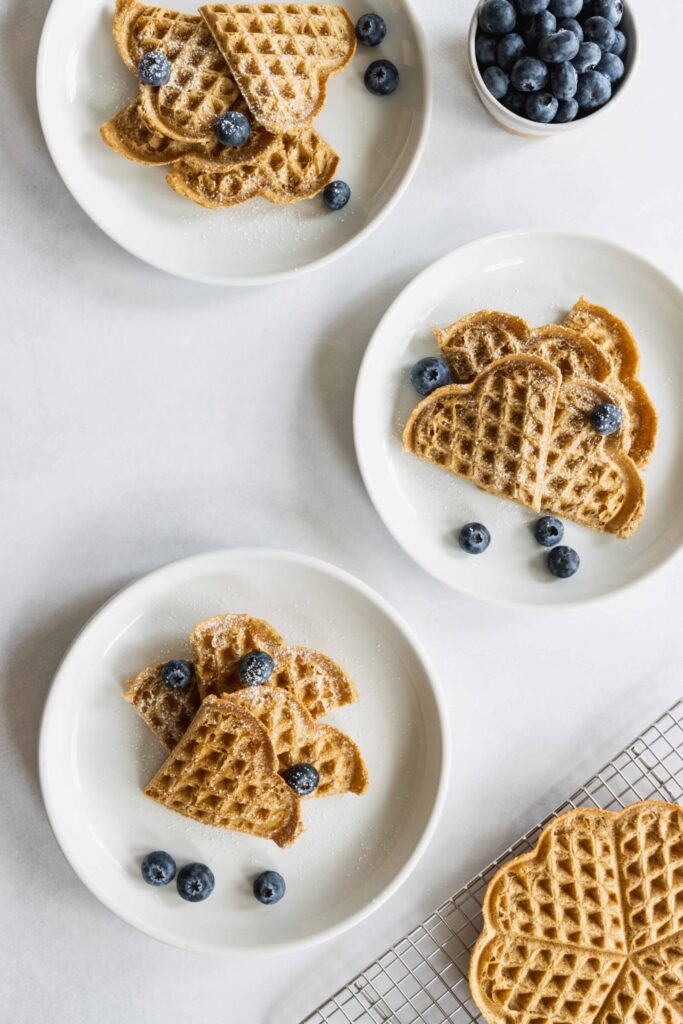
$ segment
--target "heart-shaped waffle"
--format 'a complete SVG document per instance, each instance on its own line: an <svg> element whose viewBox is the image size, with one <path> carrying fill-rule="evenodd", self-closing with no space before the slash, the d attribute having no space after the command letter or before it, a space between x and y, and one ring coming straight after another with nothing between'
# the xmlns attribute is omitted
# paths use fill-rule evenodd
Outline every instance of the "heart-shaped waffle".
<svg viewBox="0 0 683 1024"><path fill-rule="evenodd" d="M291 845L303 829L300 813L300 801L278 773L278 760L268 735L256 718L235 702L209 696L202 703L190 726L145 790L146 795L168 808L202 823L270 839L282 847Z"/></svg>
<svg viewBox="0 0 683 1024"><path fill-rule="evenodd" d="M355 36L353 24L344 8L312 4L246 4L230 5L215 4L201 7L200 11L255 119L273 133L294 132L311 125L324 104L328 78L347 66L355 51Z"/></svg>
<svg viewBox="0 0 683 1024"><path fill-rule="evenodd" d="M496 360L485 368L471 384L446 386L437 390L418 405L409 418L403 434L403 443L406 450L476 484L484 490L522 503L536 510L541 508L546 460L552 432L556 400L562 377L557 368L535 356L513 355Z"/></svg>
<svg viewBox="0 0 683 1024"><path fill-rule="evenodd" d="M618 814L589 809L569 812L552 822L544 831L535 850L503 865L489 886L483 906L484 929L474 949L470 967L470 986L473 998L489 1024L681 1024L683 963L683 810L675 805L644 801Z"/></svg>
<svg viewBox="0 0 683 1024"><path fill-rule="evenodd" d="M164 663L152 667L146 668L128 682L128 686L122 695L136 710L167 750L173 750L190 725L202 702L195 675L186 688L171 689L163 681L161 674Z"/></svg>

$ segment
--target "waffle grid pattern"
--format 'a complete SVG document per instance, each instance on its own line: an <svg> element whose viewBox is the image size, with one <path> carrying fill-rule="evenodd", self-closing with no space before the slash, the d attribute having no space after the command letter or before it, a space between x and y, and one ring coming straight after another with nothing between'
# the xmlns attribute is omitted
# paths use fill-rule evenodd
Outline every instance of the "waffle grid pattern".
<svg viewBox="0 0 683 1024"><path fill-rule="evenodd" d="M532 829L427 918L299 1024L486 1024L471 999L467 981L470 952L482 928L481 906L488 884L503 863L535 848L542 830L557 816L577 807L594 807L615 812L641 800L656 799L675 803L683 801L683 700L677 703L571 796L568 800ZM677 1019L662 1011L662 1024L673 1024ZM634 973L634 987L638 980Z"/></svg>

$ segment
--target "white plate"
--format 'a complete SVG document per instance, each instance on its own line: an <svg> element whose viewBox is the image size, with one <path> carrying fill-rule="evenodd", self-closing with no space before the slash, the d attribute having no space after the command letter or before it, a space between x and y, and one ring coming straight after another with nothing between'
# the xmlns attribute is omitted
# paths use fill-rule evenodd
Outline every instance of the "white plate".
<svg viewBox="0 0 683 1024"><path fill-rule="evenodd" d="M265 550L232 550L203 555L172 564L140 580L107 603L81 632L58 671L45 708L40 743L40 774L44 799L53 830L68 860L90 890L117 915L151 936L186 949L215 954L282 951L331 937L361 920L397 890L424 851L441 811L448 777L448 734L445 714L430 663L406 625L380 596L351 576L323 562L290 553ZM280 850L271 842L214 829L183 818L147 799L140 790L164 760L163 751L144 723L120 696L126 679L146 665L188 652L186 638L196 622L222 611L245 611L270 620L291 643L313 646L333 656L349 671L360 692L360 701L325 718L357 739L367 762L371 784L366 794L307 801L303 812L307 830L290 849ZM140 876L140 859L153 849L166 849L180 865L194 861L209 863L216 876L216 890L206 902L195 907L181 900L173 884L158 890L145 885ZM282 872L287 884L286 898L277 907L261 907L250 892L255 874L271 868Z"/></svg>
<svg viewBox="0 0 683 1024"><path fill-rule="evenodd" d="M466 245L431 265L400 294L375 330L358 377L354 415L356 451L367 490L385 524L405 551L428 572L455 589L483 600L509 605L556 605L583 602L607 596L656 570L679 549L683 540L683 293L664 274L640 257L610 242L583 236L547 231L528 230L494 235ZM569 580L556 580L547 573L543 550L532 538L530 528L536 517L516 504L495 497L402 451L401 436L405 421L418 399L409 382L409 369L421 356L438 354L431 326L444 326L471 311L489 307L522 315L535 324L558 321L582 294L620 315L633 329L641 351L641 376L661 417L656 453L644 476L648 492L646 518L628 542L567 523L564 541L577 549L583 561L578 574ZM493 540L487 552L480 556L467 556L457 546L457 531L467 521L481 521L491 529Z"/></svg>
<svg viewBox="0 0 683 1024"><path fill-rule="evenodd" d="M351 184L352 198L345 210L334 214L324 208L320 197L285 208L257 199L240 208L216 211L204 209L175 194L164 182L165 169L135 165L109 150L100 139L98 127L134 96L137 83L116 52L111 33L114 0L53 0L43 31L37 66L37 95L42 128L56 168L76 200L101 229L130 252L154 266L180 276L209 283L230 284L266 283L326 263L361 241L393 207L409 183L424 147L431 110L431 83L425 39L408 0L379 0L371 6L387 20L387 39L378 48L360 47L346 71L330 78L327 103L315 126L341 156L338 176ZM398 90L391 97L375 98L364 88L363 75L368 63L382 57L394 60L402 77ZM365 0L349 0L347 8L354 21L368 9ZM173 0L172 7L196 12L190 0Z"/></svg>

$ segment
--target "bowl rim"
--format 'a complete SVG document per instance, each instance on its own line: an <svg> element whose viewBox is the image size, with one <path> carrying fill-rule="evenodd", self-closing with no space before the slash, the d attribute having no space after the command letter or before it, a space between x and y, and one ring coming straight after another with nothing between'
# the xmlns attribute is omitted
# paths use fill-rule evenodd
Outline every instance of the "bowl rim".
<svg viewBox="0 0 683 1024"><path fill-rule="evenodd" d="M468 38L468 53L470 69L478 92L484 91L486 97L509 123L519 129L518 134L529 135L530 126L535 126L539 134L563 134L583 126L609 110L621 99L631 80L639 59L639 46L637 22L632 3L628 0L624 0L625 12L633 25L629 39L629 63L619 87L608 102L579 121L573 121L565 124L552 122L548 124L533 121L511 111L489 92L485 84L476 59L475 45L478 22L478 11L482 0L477 0L470 23Z"/></svg>

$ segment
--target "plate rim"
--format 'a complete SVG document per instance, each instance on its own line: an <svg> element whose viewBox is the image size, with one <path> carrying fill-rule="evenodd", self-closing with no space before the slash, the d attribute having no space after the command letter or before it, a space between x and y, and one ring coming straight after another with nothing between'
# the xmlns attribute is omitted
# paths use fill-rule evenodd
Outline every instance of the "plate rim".
<svg viewBox="0 0 683 1024"><path fill-rule="evenodd" d="M364 454L361 408L363 392L366 388L373 345L397 306L413 291L417 291L424 280L441 265L445 264L457 254L484 245L518 238L557 237L610 248L639 263L677 295L680 304L683 309L683 286L651 259L613 239L595 234L550 227L521 227L492 233L472 239L456 247L428 264L404 286L387 308L371 335L359 368L354 392L353 413L353 433L356 458L363 483L373 506L384 526L404 553L426 573L451 590L483 603L508 609L537 611L541 608L557 613L564 609L600 605L638 587L663 570L682 555L683 543L675 547L656 564L643 572L634 579L615 585L603 593L583 597L570 595L567 600L553 604L528 600L513 600L493 594L485 596L465 584L461 584L434 570L423 557L405 546L393 526L385 517L379 489L375 484Z"/></svg>
<svg viewBox="0 0 683 1024"><path fill-rule="evenodd" d="M39 785L47 818L60 852L87 890L115 916L144 934L169 946L218 958L241 956L249 957L289 953L318 945L346 932L378 910L406 881L428 848L443 811L449 785L451 756L450 721L439 678L424 647L408 623L379 592L351 573L319 558L286 549L262 547L222 548L190 556L167 563L123 586L100 606L87 620L70 643L51 681L42 712L38 746ZM98 887L86 873L66 829L60 824L59 797L49 779L48 748L62 678L69 670L69 662L98 619L130 596L175 575L211 566L215 558L270 559L316 570L360 593L385 615L414 653L423 671L425 684L434 702L441 752L437 783L426 824L411 852L400 868L383 888L354 913L331 925L307 936L276 943L265 943L257 947L235 945L227 948L167 934L164 928L151 924L119 907L103 886Z"/></svg>
<svg viewBox="0 0 683 1024"><path fill-rule="evenodd" d="M105 228L101 222L96 207L79 196L75 176L70 172L59 154L58 135L52 132L46 113L47 78L46 67L47 53L52 26L61 8L68 6L70 0L52 0L42 27L36 61L35 81L36 97L40 126L50 157L64 186L78 205L99 230L125 251L153 268L178 278L215 286L232 287L251 287L278 283L321 269L359 245L380 226L395 208L410 186L423 155L430 129L433 105L433 71L426 35L413 0L401 0L415 35L419 59L424 79L424 97L421 109L420 130L415 149L404 174L387 200L374 217L355 235L325 255L285 270L262 274L252 274L243 278L232 275L215 275L180 271L171 268L161 259L156 259L143 255L116 233Z"/></svg>

